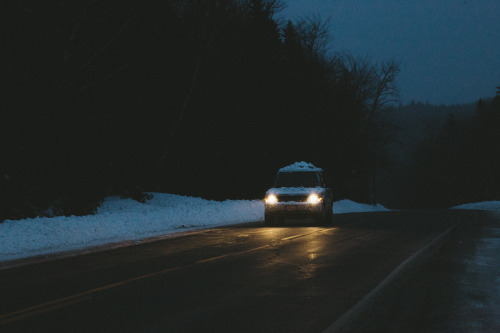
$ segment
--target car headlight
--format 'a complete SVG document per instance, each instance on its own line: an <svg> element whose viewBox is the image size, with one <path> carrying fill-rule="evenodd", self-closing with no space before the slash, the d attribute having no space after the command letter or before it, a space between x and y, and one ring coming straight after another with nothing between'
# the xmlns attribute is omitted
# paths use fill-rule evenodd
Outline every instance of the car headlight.
<svg viewBox="0 0 500 333"><path fill-rule="evenodd" d="M278 202L278 198L273 194L271 194L265 198L265 202L269 204L273 204Z"/></svg>
<svg viewBox="0 0 500 333"><path fill-rule="evenodd" d="M307 198L307 202L313 204L317 204L321 202L322 201L322 197L316 194L312 194Z"/></svg>

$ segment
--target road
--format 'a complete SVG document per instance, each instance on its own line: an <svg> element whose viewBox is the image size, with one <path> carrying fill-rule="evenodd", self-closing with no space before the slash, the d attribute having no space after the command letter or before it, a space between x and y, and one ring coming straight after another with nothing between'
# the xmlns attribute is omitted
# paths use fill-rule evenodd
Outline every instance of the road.
<svg viewBox="0 0 500 333"><path fill-rule="evenodd" d="M0 332L7 332L215 332L322 332L356 305L407 259L452 226L470 221L479 213L458 211L402 211L335 215L335 224L329 227L315 227L300 221L293 221L282 227L269 228L258 223L205 230L159 241L123 248L0 270ZM388 303L388 307L400 308L400 304ZM404 300L406 309L412 302Z"/></svg>

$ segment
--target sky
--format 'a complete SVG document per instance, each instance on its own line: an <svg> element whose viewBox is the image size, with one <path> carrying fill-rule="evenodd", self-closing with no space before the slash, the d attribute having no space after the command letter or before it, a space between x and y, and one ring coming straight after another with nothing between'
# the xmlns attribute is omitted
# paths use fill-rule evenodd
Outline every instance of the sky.
<svg viewBox="0 0 500 333"><path fill-rule="evenodd" d="M333 38L329 49L335 52L347 52L356 56L368 57L375 62L394 60L400 64L401 70L397 79L401 102L406 104L412 101L428 102L432 104L453 104L472 103L481 98L494 97L500 82L500 0L323 0L283 0L287 7L277 17L294 20L315 15L329 21L329 29Z"/></svg>

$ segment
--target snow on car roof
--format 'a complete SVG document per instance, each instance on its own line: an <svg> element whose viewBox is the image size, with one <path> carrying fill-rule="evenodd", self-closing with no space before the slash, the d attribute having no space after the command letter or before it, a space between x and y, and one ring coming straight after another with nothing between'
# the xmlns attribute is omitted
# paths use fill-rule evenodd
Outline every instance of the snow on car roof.
<svg viewBox="0 0 500 333"><path fill-rule="evenodd" d="M302 161L300 162L296 162L288 166L279 169L279 172L286 172L305 171L322 171L322 169L315 166L313 164Z"/></svg>

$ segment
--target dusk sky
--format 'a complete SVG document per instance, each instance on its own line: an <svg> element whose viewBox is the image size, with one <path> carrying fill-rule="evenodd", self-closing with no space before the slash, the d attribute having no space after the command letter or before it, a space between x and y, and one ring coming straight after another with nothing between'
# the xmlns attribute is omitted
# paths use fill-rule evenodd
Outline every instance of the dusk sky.
<svg viewBox="0 0 500 333"><path fill-rule="evenodd" d="M317 15L324 19L330 19L330 31L333 37L330 48L334 52L348 52L356 56L370 57L373 61L395 60L401 64L401 71L398 78L401 102L405 104L413 100L435 104L452 104L476 102L479 98L493 97L500 82L500 0L420 0L416 1L396 0L285 0L287 7L280 15L293 20L303 17Z"/></svg>

